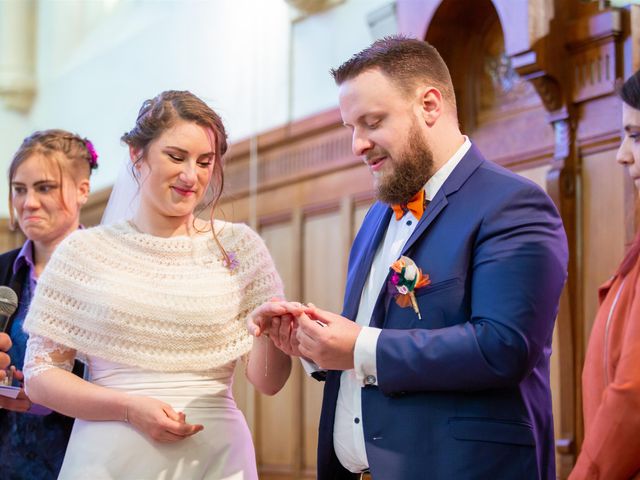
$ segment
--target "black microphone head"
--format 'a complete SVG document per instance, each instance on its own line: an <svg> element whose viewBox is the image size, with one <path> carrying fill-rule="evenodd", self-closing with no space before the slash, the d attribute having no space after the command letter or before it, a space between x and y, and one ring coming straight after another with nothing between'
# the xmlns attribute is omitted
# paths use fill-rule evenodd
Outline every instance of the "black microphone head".
<svg viewBox="0 0 640 480"><path fill-rule="evenodd" d="M18 299L17 295L15 291L9 287L5 286L0 286L0 314L9 317L14 313L18 306Z"/></svg>

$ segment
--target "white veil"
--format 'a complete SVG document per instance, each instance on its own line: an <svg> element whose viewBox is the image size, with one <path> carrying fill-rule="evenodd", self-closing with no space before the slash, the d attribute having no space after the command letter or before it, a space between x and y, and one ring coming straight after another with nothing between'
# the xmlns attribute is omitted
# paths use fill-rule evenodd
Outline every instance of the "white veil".
<svg viewBox="0 0 640 480"><path fill-rule="evenodd" d="M104 225L116 223L126 220L132 219L138 208L140 200L138 180L134 176L132 164L128 157L122 163L100 223Z"/></svg>

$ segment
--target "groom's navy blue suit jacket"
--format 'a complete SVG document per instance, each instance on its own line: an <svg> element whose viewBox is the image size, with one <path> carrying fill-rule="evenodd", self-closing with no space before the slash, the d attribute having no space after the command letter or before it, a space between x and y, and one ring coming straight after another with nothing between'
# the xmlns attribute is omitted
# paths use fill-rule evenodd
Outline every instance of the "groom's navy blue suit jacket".
<svg viewBox="0 0 640 480"><path fill-rule="evenodd" d="M416 291L422 321L411 308L401 308L387 295L386 286L381 291L369 325L382 328L376 351L378 385L362 388L363 425L367 455L374 480L555 479L553 422L549 381L552 334L560 294L565 282L568 256L566 237L558 212L546 194L536 185L486 160L473 145L436 194L403 250L431 278L431 285ZM345 317L355 320L362 291L376 251L383 238L392 213L387 204L375 203L367 214L351 249L343 313ZM341 371L327 373L319 432L318 465L319 480L333 480L355 477L339 464L333 446L333 426Z"/></svg>

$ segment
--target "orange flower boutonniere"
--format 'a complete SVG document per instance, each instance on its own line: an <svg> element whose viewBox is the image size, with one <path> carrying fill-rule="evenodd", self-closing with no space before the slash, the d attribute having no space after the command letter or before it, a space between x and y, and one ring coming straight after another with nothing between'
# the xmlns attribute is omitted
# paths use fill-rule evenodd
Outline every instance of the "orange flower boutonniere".
<svg viewBox="0 0 640 480"><path fill-rule="evenodd" d="M429 285L431 282L428 274L424 274L421 269L417 266L413 260L406 256L402 256L390 266L392 274L389 280L388 289L392 295L394 293L396 303L402 308L412 306L419 319L422 319L414 292L418 289Z"/></svg>

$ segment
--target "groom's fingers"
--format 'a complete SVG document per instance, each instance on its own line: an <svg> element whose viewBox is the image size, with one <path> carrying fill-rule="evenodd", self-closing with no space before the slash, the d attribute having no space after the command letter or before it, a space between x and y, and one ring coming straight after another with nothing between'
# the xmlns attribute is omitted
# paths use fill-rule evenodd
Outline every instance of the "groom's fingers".
<svg viewBox="0 0 640 480"><path fill-rule="evenodd" d="M298 321L299 329L309 336L314 338L322 334L320 329L326 328L329 322L317 316L310 317L305 314L298 316Z"/></svg>
<svg viewBox="0 0 640 480"><path fill-rule="evenodd" d="M318 339L322 334L323 327L317 324L316 321L310 319L305 315L301 315L298 319L298 327L295 333L300 344L305 346L306 349L313 348L318 343Z"/></svg>
<svg viewBox="0 0 640 480"><path fill-rule="evenodd" d="M323 324L328 325L334 322L336 316L334 313L326 311L314 306L311 312L308 314L311 319L322 322Z"/></svg>

